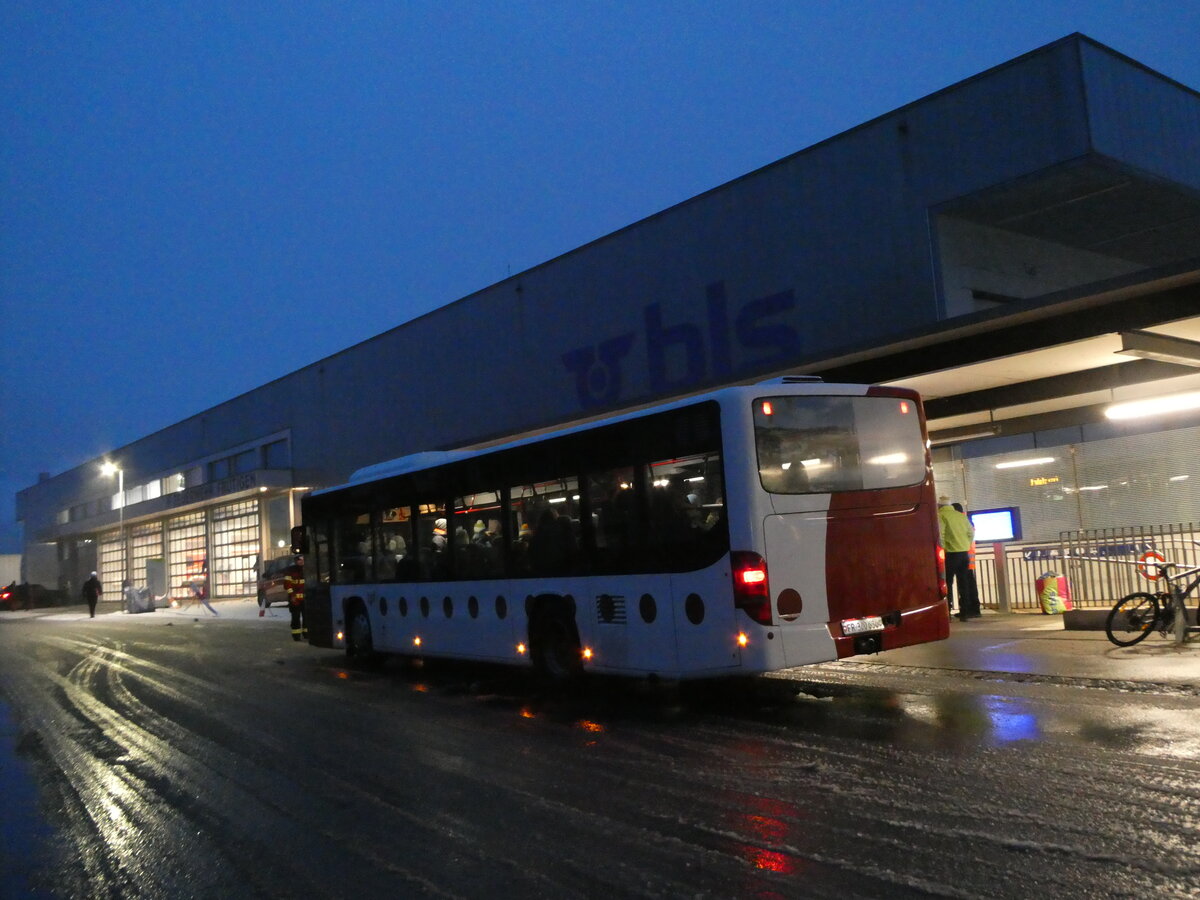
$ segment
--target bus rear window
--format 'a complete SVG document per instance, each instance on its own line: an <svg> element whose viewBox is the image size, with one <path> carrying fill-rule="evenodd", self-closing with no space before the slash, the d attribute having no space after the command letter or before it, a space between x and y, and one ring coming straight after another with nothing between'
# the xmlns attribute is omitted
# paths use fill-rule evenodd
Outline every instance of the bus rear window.
<svg viewBox="0 0 1200 900"><path fill-rule="evenodd" d="M754 425L760 480L767 492L785 494L830 493L906 486L920 483L925 477L924 445L915 402L896 397L782 396L754 400Z"/></svg>

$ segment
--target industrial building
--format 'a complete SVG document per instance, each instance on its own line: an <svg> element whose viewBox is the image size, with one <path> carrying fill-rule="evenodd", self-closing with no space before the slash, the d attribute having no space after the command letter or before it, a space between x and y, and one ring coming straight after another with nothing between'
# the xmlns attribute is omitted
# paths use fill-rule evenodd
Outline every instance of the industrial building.
<svg viewBox="0 0 1200 900"><path fill-rule="evenodd" d="M94 567L112 592L125 576L143 585L149 560L162 560L172 594L203 574L216 598L251 594L260 562L284 552L303 492L343 481L361 466L419 451L474 445L719 386L791 373L916 387L926 398L939 490L976 508L1020 506L1028 542L1051 542L1065 531L1200 520L1200 408L1125 420L1109 420L1104 411L1115 402L1200 392L1200 94L1084 36L1074 34L856 127L363 342L18 493L27 559L49 558L55 571L37 577L74 592ZM102 477L105 460L120 470Z"/></svg>

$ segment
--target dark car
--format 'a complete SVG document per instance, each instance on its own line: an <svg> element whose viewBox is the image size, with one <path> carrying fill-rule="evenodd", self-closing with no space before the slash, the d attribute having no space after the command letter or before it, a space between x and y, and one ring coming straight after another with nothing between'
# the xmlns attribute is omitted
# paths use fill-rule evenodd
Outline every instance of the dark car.
<svg viewBox="0 0 1200 900"><path fill-rule="evenodd" d="M41 608L63 605L65 599L62 591L47 588L40 584L18 584L14 582L0 589L0 609L10 610Z"/></svg>
<svg viewBox="0 0 1200 900"><path fill-rule="evenodd" d="M272 603L281 603L286 605L288 601L286 586L286 571L293 563L293 556L283 556L266 561L263 566L258 578L257 589L258 602L260 607L270 607Z"/></svg>

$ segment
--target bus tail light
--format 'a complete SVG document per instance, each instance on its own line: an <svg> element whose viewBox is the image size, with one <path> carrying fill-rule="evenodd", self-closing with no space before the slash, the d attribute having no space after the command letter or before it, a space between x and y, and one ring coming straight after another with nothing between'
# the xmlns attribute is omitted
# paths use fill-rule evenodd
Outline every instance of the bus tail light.
<svg viewBox="0 0 1200 900"><path fill-rule="evenodd" d="M936 554L938 578L940 595L942 600L948 599L948 585L946 580L945 557L945 550L939 543L936 548Z"/></svg>
<svg viewBox="0 0 1200 900"><path fill-rule="evenodd" d="M735 607L743 610L756 622L763 625L770 625L772 621L769 585L766 562L759 554L748 551L732 551L731 561Z"/></svg>

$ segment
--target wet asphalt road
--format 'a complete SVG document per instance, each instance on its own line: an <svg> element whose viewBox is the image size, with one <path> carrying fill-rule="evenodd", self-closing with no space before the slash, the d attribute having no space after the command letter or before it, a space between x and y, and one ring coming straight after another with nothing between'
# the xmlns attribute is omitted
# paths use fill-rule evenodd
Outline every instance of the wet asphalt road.
<svg viewBox="0 0 1200 900"><path fill-rule="evenodd" d="M24 836L0 850L5 896L168 897L1198 897L1200 892L1200 699L1194 691L1112 690L1083 679L1023 679L845 664L795 670L757 684L691 685L672 693L608 680L569 696L544 692L518 671L488 667L390 662L378 669L349 669L340 655L290 642L283 622L112 617L81 621L25 620L0 622L0 683L10 708L6 730L17 755L5 762L4 834ZM40 813L18 795L23 772L37 784Z"/></svg>

